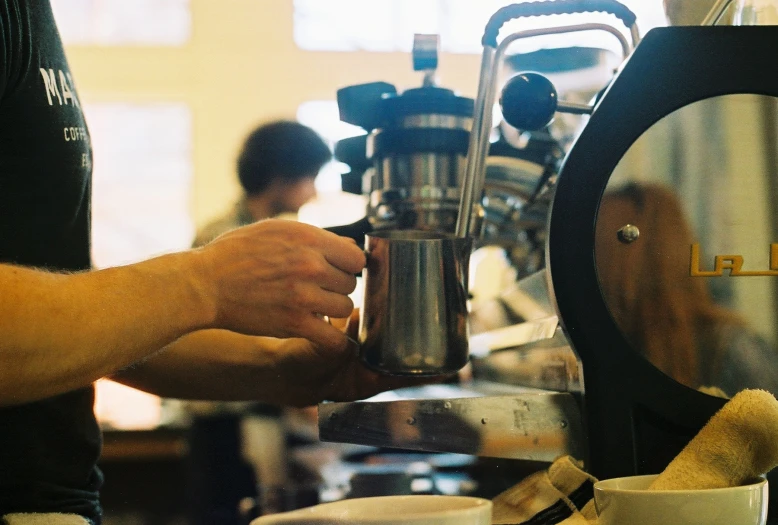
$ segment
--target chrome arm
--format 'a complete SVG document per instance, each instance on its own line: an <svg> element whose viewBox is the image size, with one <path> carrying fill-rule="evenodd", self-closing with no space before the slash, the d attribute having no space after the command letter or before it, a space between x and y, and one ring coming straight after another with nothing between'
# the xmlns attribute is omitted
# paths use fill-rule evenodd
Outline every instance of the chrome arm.
<svg viewBox="0 0 778 525"><path fill-rule="evenodd" d="M492 102L487 112L486 109L489 98L489 89L493 89L493 73L492 68L495 49L484 45L482 56L479 76L478 91L474 109L474 118L469 140L467 161L455 232L458 237L465 237L469 234L471 227L471 215L474 202L479 199L481 186L477 185L479 178L478 173L484 170L485 160L488 144L488 137L491 124L491 108L493 104L494 93L491 97ZM486 139L482 139L485 135Z"/></svg>

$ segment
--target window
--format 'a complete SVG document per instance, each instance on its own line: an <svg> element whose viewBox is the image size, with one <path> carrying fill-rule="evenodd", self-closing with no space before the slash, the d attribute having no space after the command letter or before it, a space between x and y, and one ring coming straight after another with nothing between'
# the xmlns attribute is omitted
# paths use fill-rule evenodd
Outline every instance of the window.
<svg viewBox="0 0 778 525"><path fill-rule="evenodd" d="M321 227L325 227L350 224L366 217L367 197L342 191L341 175L350 169L344 163L333 161L323 167L316 179L317 198L303 206L298 213L298 219L302 222ZM303 103L298 107L297 118L299 122L312 128L324 138L332 149L338 140L367 133L362 128L340 121L337 102L333 100L317 100ZM356 289L349 295L357 307L362 304L364 289L362 279L358 278Z"/></svg>
<svg viewBox="0 0 778 525"><path fill-rule="evenodd" d="M84 103L84 109L89 127L94 153L92 219L92 260L97 269L138 261L162 253L188 248L195 231L188 208L191 189L192 165L191 115L187 105L180 103L133 104L129 103ZM107 380L96 382L96 413L101 424L112 428L133 429L152 428L160 422L162 408L160 398Z"/></svg>
<svg viewBox="0 0 778 525"><path fill-rule="evenodd" d="M480 53L480 40L489 17L501 7L513 3L505 0L330 0L294 0L294 38L299 48L317 51L411 51L414 33L431 33L440 35L442 51L455 53ZM528 51L542 46L551 47L564 47L574 45L600 47L621 52L614 37L601 31L578 35L568 34L533 39L517 46L526 45ZM563 15L552 17L525 18L512 22L506 29L516 30L595 21L610 24L626 33L626 28L615 17L603 14L589 13L581 15ZM622 0L637 16L637 22L642 35L654 27L666 25L661 0Z"/></svg>
<svg viewBox="0 0 778 525"><path fill-rule="evenodd" d="M323 227L347 224L357 221L365 216L367 202L365 197L343 192L341 182L341 175L349 170L344 163L333 161L323 167L316 180L318 198L303 206L299 212L299 219L304 222ZM362 128L340 121L336 100L320 100L301 103L297 113L297 120L318 132L329 144L332 149L336 142L344 138L366 133Z"/></svg>
<svg viewBox="0 0 778 525"><path fill-rule="evenodd" d="M107 379L101 379L95 383L96 391L94 411L102 427L106 428L132 430L149 429L157 427L160 423L163 416L162 402L159 397L126 386Z"/></svg>
<svg viewBox="0 0 778 525"><path fill-rule="evenodd" d="M159 254L189 248L194 229L189 211L192 171L191 115L188 106L182 103L161 103L141 104L119 103L91 103L84 106L94 149L92 224L92 254L94 265L99 268L134 262Z"/></svg>
<svg viewBox="0 0 778 525"><path fill-rule="evenodd" d="M191 17L189 0L50 0L63 41L67 45L147 45L170 46L182 45L189 40L191 32Z"/></svg>

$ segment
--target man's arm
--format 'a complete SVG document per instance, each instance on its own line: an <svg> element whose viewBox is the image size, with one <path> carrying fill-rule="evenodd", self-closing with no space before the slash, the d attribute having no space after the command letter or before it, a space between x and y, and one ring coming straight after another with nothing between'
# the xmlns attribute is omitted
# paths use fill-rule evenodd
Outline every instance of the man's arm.
<svg viewBox="0 0 778 525"><path fill-rule="evenodd" d="M429 378L409 378L382 376L365 368L359 361L356 346L348 340L333 347L321 347L303 339L278 339L245 336L222 330L205 330L183 336L156 355L113 376L116 381L163 397L233 401L254 400L280 405L309 406L324 400L344 401L366 398L385 390L431 382Z"/></svg>
<svg viewBox="0 0 778 525"><path fill-rule="evenodd" d="M364 253L350 241L311 226L288 221L265 221L225 234L203 248L161 257L127 266L76 274L58 274L0 264L0 406L24 403L79 388L149 356L186 333L203 328L221 328L240 333L278 337L304 337L325 345L336 345L346 340L341 332L320 319L317 314L344 317L354 308L347 295L355 288L355 274L364 263Z"/></svg>
<svg viewBox="0 0 778 525"><path fill-rule="evenodd" d="M78 274L58 274L0 264L0 405L15 404L50 396L84 386L103 376L146 356L187 332L210 325L215 319L215 307L206 295L186 255L178 254L154 259L132 266Z"/></svg>

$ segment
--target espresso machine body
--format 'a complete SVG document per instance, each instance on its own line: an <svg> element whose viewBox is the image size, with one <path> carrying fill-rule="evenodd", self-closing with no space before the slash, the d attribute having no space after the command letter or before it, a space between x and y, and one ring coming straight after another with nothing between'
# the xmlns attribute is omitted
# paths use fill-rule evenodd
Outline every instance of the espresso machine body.
<svg viewBox="0 0 778 525"><path fill-rule="evenodd" d="M617 320L602 281L605 277L595 255L597 223L613 171L630 148L653 125L682 108L715 97L745 94L778 97L778 79L764 74L763 63L755 58L758 49L770 49L778 44L778 29L774 27L669 27L650 30L614 80L564 162L556 192L549 227L549 265L556 302L568 337L584 365L585 411L589 444L589 468L599 478L660 472L726 400L680 383L643 357ZM690 259L686 259L685 274L674 286L695 279ZM749 209L733 209L737 221L751 221ZM659 251L660 240L647 235L636 242L653 243ZM650 279L650 275L635 273L632 279ZM774 166L765 178L776 180ZM759 122L755 122L754 137L759 135ZM655 238L672 232L653 232ZM757 279L776 279L764 274ZM749 241L737 238L741 246ZM694 247L686 245L687 254ZM667 305L657 304L659 310Z"/></svg>
<svg viewBox="0 0 778 525"><path fill-rule="evenodd" d="M483 82L489 67L483 67L473 117L456 115L460 131L470 125L468 156L462 173L461 148L440 167L456 158L458 184L467 184L471 162L484 179L475 188L473 233L477 244L511 246L511 242L542 242L542 263L528 271L520 258L516 281L500 296L501 308L526 313L527 298L538 308L538 315L507 315L503 325L472 336L485 350L472 358L477 385L437 385L382 395L362 403L322 403L318 413L321 439L414 450L439 451L544 462L563 454L574 454L598 479L660 472L726 401L727 394L713 382L686 381L649 357L634 333L660 330L653 322L664 315L670 326L678 319L670 304L657 299L637 329L623 316L624 308L612 291L630 290L660 274L657 263L635 266L630 254L642 249L669 261L671 252L682 253L665 284L668 289L712 289L718 300L709 318L727 319L742 328L750 325L748 308L730 316L721 305L750 302L753 289L772 290L761 307L775 314L778 297L778 209L756 189L736 203L758 196L763 215L739 204L720 217L730 194L738 193L738 188L715 191L682 190L686 173L669 170L662 184L673 189L684 210L697 210L696 240L676 237L685 228L678 222L662 227L651 227L620 209L610 197L635 192L634 185L619 182L629 152L644 141L650 130L685 108L730 96L765 97L766 114L745 142L763 141L766 161L759 188L778 197L778 176L775 149L778 80L766 73L760 51L778 46L778 29L774 27L656 27L639 39L609 84L591 107L566 108L591 115L561 162L540 167L529 185L512 180L498 207L489 202L490 191L504 187L494 169L490 178L484 110L491 107ZM450 229L458 193L452 177L434 179L438 192L399 192L400 202L389 197L412 179L401 175L413 163L408 156L368 167L371 227ZM742 224L767 239L768 269L745 268L743 255L716 255L713 266L700 252L700 239L725 239L735 251L743 239L734 233ZM539 9L580 9L582 2L566 1L520 4L506 8L523 17L530 4ZM484 64L491 64L501 23L489 24L485 37ZM488 360L505 356L511 373L488 375ZM635 19L613 2L595 2L598 8L614 11L630 27ZM693 163L701 164L699 155L717 151L715 138L691 156ZM551 362L564 370L549 379L544 376ZM610 210L616 210L616 228L605 223ZM778 363L767 350L766 370ZM764 387L778 394L778 388L744 383L741 388ZM705 201L700 194L719 194L719 201ZM606 240L615 246L614 255L605 255ZM704 137L721 130L700 126ZM542 221L529 222L530 212L544 216ZM442 200L437 204L423 198L434 194ZM660 215L669 215L670 206L660 207ZM644 176L638 186L653 186ZM666 341L674 337L672 330L665 330ZM695 184L707 184L703 173ZM392 213L378 212L387 204Z"/></svg>

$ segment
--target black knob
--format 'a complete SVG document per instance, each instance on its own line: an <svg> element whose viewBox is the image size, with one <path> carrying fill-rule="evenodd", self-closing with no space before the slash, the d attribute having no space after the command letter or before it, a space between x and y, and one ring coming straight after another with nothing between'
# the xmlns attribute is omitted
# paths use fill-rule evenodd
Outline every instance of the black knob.
<svg viewBox="0 0 778 525"><path fill-rule="evenodd" d="M372 166L372 161L366 157L367 146L366 144L367 134L342 139L335 144L334 151L334 155L335 159L348 165L350 169L350 171L341 175L341 187L344 192L360 195L363 193L362 180L365 171Z"/></svg>
<svg viewBox="0 0 778 525"><path fill-rule="evenodd" d="M556 89L550 80L541 74L530 72L525 72L512 77L503 88L500 98L500 103L504 119L511 125L522 130L532 131L542 129L550 123L557 108L558 98Z"/></svg>
<svg viewBox="0 0 778 525"><path fill-rule="evenodd" d="M336 142L334 148L334 155L335 159L348 165L352 170L363 171L372 165L372 161L367 158L367 134L344 138Z"/></svg>

